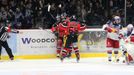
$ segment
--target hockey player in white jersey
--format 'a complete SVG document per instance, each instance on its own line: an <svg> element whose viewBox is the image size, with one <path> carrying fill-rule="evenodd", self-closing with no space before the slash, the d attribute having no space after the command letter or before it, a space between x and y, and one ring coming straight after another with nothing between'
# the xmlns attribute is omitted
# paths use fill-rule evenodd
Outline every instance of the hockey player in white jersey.
<svg viewBox="0 0 134 75"><path fill-rule="evenodd" d="M133 62L134 62L134 28L132 24L128 24L127 29L124 35L125 38L126 36L125 43L126 41L125 45L124 45L127 50L126 53L127 51L127 61L128 63ZM126 34L126 35L125 36L125 34Z"/></svg>
<svg viewBox="0 0 134 75"><path fill-rule="evenodd" d="M113 16L113 19L104 25L103 28L107 33L106 46L107 47L108 61L112 61L112 51L114 53L116 61L117 61L118 63L119 59L116 59L118 55L119 45L119 41L120 37L119 33L122 28L121 23L120 25L121 21L121 18L119 16L115 16L114 18Z"/></svg>

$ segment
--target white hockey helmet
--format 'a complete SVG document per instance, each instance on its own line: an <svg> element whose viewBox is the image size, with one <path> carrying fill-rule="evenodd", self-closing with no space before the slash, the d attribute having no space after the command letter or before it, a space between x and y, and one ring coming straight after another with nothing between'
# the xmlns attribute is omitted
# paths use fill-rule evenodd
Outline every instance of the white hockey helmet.
<svg viewBox="0 0 134 75"><path fill-rule="evenodd" d="M132 31L134 27L132 24L128 24L127 27L127 31Z"/></svg>
<svg viewBox="0 0 134 75"><path fill-rule="evenodd" d="M121 22L121 18L118 16L114 16L113 21L115 22L113 23L119 24Z"/></svg>

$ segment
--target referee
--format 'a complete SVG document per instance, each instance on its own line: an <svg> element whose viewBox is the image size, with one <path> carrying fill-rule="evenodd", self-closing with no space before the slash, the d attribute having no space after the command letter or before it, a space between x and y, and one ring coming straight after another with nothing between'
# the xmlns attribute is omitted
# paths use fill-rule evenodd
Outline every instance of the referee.
<svg viewBox="0 0 134 75"><path fill-rule="evenodd" d="M10 59L10 60L14 60L14 56L11 50L11 48L9 48L9 46L7 42L7 40L9 37L9 36L8 32L9 28L2 25L2 21L0 21L0 59L1 57L1 53L2 47L4 47Z"/></svg>

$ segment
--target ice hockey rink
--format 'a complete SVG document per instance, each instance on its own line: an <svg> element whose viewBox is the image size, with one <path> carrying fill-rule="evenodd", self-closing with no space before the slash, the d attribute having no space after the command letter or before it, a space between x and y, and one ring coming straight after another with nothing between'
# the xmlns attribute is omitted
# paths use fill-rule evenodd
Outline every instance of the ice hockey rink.
<svg viewBox="0 0 134 75"><path fill-rule="evenodd" d="M0 75L133 75L134 73L134 66L133 64L127 65L123 63L119 62L120 63L111 62L107 62L106 58L82 58L78 64L76 61L76 59L65 59L64 62L62 62L58 59L52 59L30 60L23 60L19 59L12 61L0 61Z"/></svg>

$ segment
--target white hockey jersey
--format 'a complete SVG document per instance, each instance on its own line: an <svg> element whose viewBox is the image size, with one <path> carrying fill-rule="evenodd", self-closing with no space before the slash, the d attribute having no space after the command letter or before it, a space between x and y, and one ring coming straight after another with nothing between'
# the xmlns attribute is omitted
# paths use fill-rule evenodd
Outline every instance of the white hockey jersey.
<svg viewBox="0 0 134 75"><path fill-rule="evenodd" d="M119 40L119 33L121 29L122 28L120 24L114 24L111 22L106 24L103 26L103 29L107 31L107 38L109 38L115 40Z"/></svg>

